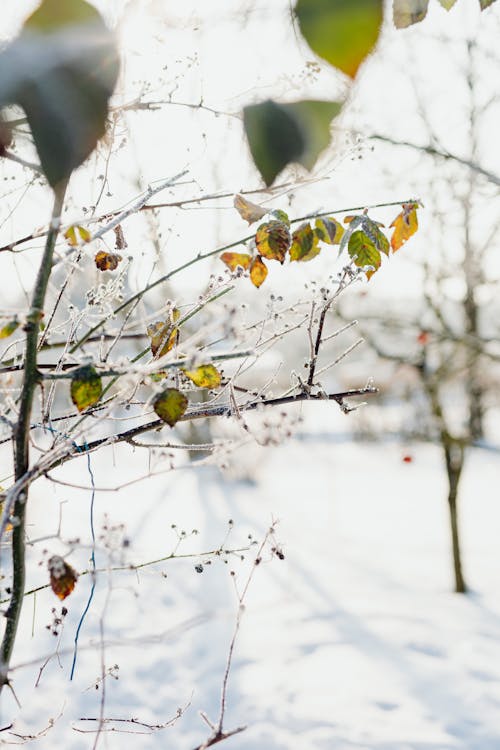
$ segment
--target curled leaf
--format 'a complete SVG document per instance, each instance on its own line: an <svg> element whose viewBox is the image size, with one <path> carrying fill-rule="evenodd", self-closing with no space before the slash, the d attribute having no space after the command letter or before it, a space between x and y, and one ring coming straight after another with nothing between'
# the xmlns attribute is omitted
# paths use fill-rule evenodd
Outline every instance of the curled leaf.
<svg viewBox="0 0 500 750"><path fill-rule="evenodd" d="M150 339L151 352L154 357L160 357L165 355L174 347L178 340L179 330L175 325L180 316L180 311L174 308L170 316L170 320L166 322L159 321L147 326L147 334Z"/></svg>
<svg viewBox="0 0 500 750"><path fill-rule="evenodd" d="M203 388L217 388L221 382L221 374L213 364L199 365L195 370L183 370L184 374L198 387Z"/></svg>
<svg viewBox="0 0 500 750"><path fill-rule="evenodd" d="M394 253L402 247L409 238L418 230L417 203L407 203L402 206L403 210L398 214L390 226L395 229L391 238L391 246Z"/></svg>
<svg viewBox="0 0 500 750"><path fill-rule="evenodd" d="M92 365L87 365L78 369L74 374L71 380L70 392L72 401L80 412L93 405L98 402L102 394L102 380Z"/></svg>
<svg viewBox="0 0 500 750"><path fill-rule="evenodd" d="M241 253L227 252L223 252L219 259L229 267L231 271L235 272L239 266L245 270L249 268L252 258L250 255Z"/></svg>
<svg viewBox="0 0 500 750"><path fill-rule="evenodd" d="M250 278L252 282L255 287L259 288L265 280L268 274L268 270L260 255L257 255L252 262L250 269Z"/></svg>
<svg viewBox="0 0 500 750"><path fill-rule="evenodd" d="M122 261L122 256L118 254L114 253L108 253L105 251L99 251L95 256L95 264L97 268L101 271L115 270L120 262Z"/></svg>
<svg viewBox="0 0 500 750"><path fill-rule="evenodd" d="M237 194L234 199L233 205L244 220L247 221L249 225L261 219L269 210L248 200L241 195Z"/></svg>
<svg viewBox="0 0 500 750"><path fill-rule="evenodd" d="M60 600L64 600L72 593L78 578L78 574L73 567L66 562L63 558L58 555L53 555L48 561L48 568L50 576L50 584L53 591Z"/></svg>
<svg viewBox="0 0 500 750"><path fill-rule="evenodd" d="M275 221L265 222L258 227L255 238L255 242L260 255L268 259L273 259L278 260L282 264L285 259L286 253L290 247L291 241L290 231L284 222L273 220Z"/></svg>
<svg viewBox="0 0 500 750"><path fill-rule="evenodd" d="M379 251L375 246L371 238L361 230L356 230L349 239L348 248L348 252L355 265L360 268L365 269L366 275L368 279L380 268L381 262L381 256Z"/></svg>
<svg viewBox="0 0 500 750"><path fill-rule="evenodd" d="M115 249L120 250L125 249L128 245L125 238L121 223L120 225L119 223L113 230L115 234Z"/></svg>
<svg viewBox="0 0 500 750"><path fill-rule="evenodd" d="M6 338L16 331L20 324L17 319L13 319L3 325L0 329L0 339Z"/></svg>
<svg viewBox="0 0 500 750"><path fill-rule="evenodd" d="M185 395L178 390L173 388L168 388L159 394L153 401L153 408L159 418L172 428L184 414L188 405L188 400Z"/></svg>
<svg viewBox="0 0 500 750"><path fill-rule="evenodd" d="M318 235L314 232L309 223L305 222L292 234L292 244L290 250L290 259L293 261L308 261L318 255L321 249L319 245L319 240Z"/></svg>
<svg viewBox="0 0 500 750"><path fill-rule="evenodd" d="M80 245L80 244L89 242L91 239L91 234L86 228L79 225L73 225L68 228L64 234L64 236L69 246L74 247Z"/></svg>
<svg viewBox="0 0 500 750"><path fill-rule="evenodd" d="M320 240L328 244L339 244L344 233L344 229L340 223L333 217L322 217L315 220L315 232L319 239Z"/></svg>

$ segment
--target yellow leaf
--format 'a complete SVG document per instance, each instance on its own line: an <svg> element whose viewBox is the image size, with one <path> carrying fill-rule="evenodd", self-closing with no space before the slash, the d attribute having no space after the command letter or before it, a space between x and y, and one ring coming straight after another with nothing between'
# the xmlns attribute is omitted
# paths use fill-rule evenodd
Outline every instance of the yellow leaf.
<svg viewBox="0 0 500 750"><path fill-rule="evenodd" d="M183 370L184 374L198 387L203 388L217 388L221 382L221 375L220 373L213 364L199 365L195 370Z"/></svg>
<svg viewBox="0 0 500 750"><path fill-rule="evenodd" d="M255 238L256 245L259 253L267 259L274 259L283 264L286 255L291 243L291 238L289 230L285 223L281 221L270 221L262 224L258 227Z"/></svg>
<svg viewBox="0 0 500 750"><path fill-rule="evenodd" d="M246 270L250 265L252 258L250 255L246 254L230 252L224 252L219 258L229 267L231 271L236 271L237 268L240 267Z"/></svg>
<svg viewBox="0 0 500 750"><path fill-rule="evenodd" d="M250 278L252 282L255 287L259 288L265 280L268 274L268 270L266 266L261 257L262 256L257 255L253 261L250 270Z"/></svg>
<svg viewBox="0 0 500 750"><path fill-rule="evenodd" d="M407 203L402 206L403 210L398 215L391 224L390 227L394 227L394 231L391 240L391 246L394 253L418 230L418 222L417 213L418 203Z"/></svg>
<svg viewBox="0 0 500 750"><path fill-rule="evenodd" d="M10 336L20 325L18 319L14 319L4 324L0 329L0 339L6 338Z"/></svg>
<svg viewBox="0 0 500 750"><path fill-rule="evenodd" d="M269 210L248 200L239 194L234 197L234 206L240 215L249 225L261 219Z"/></svg>
<svg viewBox="0 0 500 750"><path fill-rule="evenodd" d="M70 246L74 247L80 245L80 244L89 242L91 239L91 233L85 228L79 225L72 225L64 234L64 236Z"/></svg>

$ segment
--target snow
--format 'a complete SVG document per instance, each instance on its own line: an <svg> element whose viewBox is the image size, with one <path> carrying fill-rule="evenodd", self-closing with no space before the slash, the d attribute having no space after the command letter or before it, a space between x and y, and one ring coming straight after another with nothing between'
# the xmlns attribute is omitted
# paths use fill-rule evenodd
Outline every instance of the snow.
<svg viewBox="0 0 500 750"><path fill-rule="evenodd" d="M115 492L96 493L98 564L147 561L168 554L176 542L172 522L190 536L178 549L179 554L217 548L232 525L226 546L245 546L251 533L257 541L276 518L276 542L285 553L284 561L266 551L249 587L228 685L225 729L247 724L247 729L224 743L235 750L492 750L500 748L500 679L499 510L495 492L499 463L498 453L479 449L471 451L464 475L461 501L465 571L473 592L466 596L453 594L444 477L438 447L426 444L407 446L339 441L334 434L350 420L324 404L304 407L303 431L281 446L253 449L253 478L224 481L216 468L180 469ZM104 716L159 724L174 716L178 707L187 707L174 726L151 733L139 725L108 723L99 745L108 748L193 748L211 733L197 712L203 709L214 722L218 719L221 685L237 611L234 583L241 589L256 555L254 546L242 562L235 554L226 565L218 556L198 574L194 558L172 560L145 569L99 574L95 598L84 624L74 682L69 682L74 632L90 589L90 577L82 577L66 602L69 609L57 657L48 662L35 689L42 654L52 654L57 641L43 626L51 621L50 608L59 604L49 590L27 598L23 613L23 636L13 665L38 660L13 672L14 687L23 707L19 712L8 690L2 697L2 726L15 719L14 732L35 734L62 711L53 728L35 742L37 747L76 750L92 747L96 735L77 732L96 730L96 723L77 721L81 717L99 717L101 694L100 618L104 610L105 667L120 667L106 678ZM45 483L34 486L31 522L41 534L56 530L58 503L64 499L62 537L89 540L89 492ZM140 476L143 454L118 447L91 458L99 487ZM30 585L46 583L46 558L64 549L56 538L34 546L31 559L43 561ZM108 513L108 528L123 521L125 528L107 532L112 553L102 544L103 513ZM68 561L80 570L87 566L88 547L69 556ZM83 460L71 472L72 482L89 482ZM10 733L3 732L2 741L20 741ZM320 421L333 426L328 436ZM119 545L124 533L131 546ZM412 463L401 461L404 454L412 455Z"/></svg>

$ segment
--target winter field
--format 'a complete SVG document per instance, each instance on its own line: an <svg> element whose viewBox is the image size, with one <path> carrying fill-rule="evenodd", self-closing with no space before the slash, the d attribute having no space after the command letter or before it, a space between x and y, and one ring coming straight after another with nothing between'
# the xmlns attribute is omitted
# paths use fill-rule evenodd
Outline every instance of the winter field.
<svg viewBox="0 0 500 750"><path fill-rule="evenodd" d="M140 484L139 499L133 486L116 493L96 492L96 535L108 539L99 543L98 567L134 564L168 555L176 545L175 531L200 531L179 545L178 554L216 549L246 547L249 534L259 541L273 519L277 519L276 540L286 559L265 551L248 591L227 688L226 729L247 725L247 730L226 740L228 747L279 750L496 750L500 745L500 677L499 512L495 487L499 474L499 454L483 449L471 450L463 482L462 515L465 567L473 592L466 596L453 594L443 473L437 448L430 445L363 444L337 438L349 419L327 406L310 404L300 431L289 443L256 454L255 480L223 480L215 468L181 470ZM4 744L22 742L18 735L36 735L53 717L55 726L35 742L37 748L91 748L96 724L80 718L98 718L102 696L102 658L106 666L104 717L160 725L184 710L173 726L157 730L118 721L104 724L107 748L195 747L211 733L197 712L204 711L214 722L218 717L221 686L237 610L235 584L242 588L258 547L238 555L215 557L170 560L141 570L98 574L96 593L83 628L74 680L69 682L74 632L90 591L90 579L81 577L68 603L69 611L59 638L44 629L56 600L49 589L27 598L23 614L24 640L15 657L15 691L23 708L16 710L11 693L3 694L3 719L16 713L15 726L1 737ZM64 495L61 536L89 542L89 501L82 492L39 487L32 512L40 533L53 533L58 502ZM140 458L133 466L116 453L96 454L92 468L103 484L108 461L119 463L123 483L140 475ZM87 470L84 461L71 480L86 484ZM71 563L84 570L84 551L79 549ZM45 564L40 567L40 583L46 583ZM131 543L125 550L119 541L124 534ZM126 529L110 530L116 518ZM318 437L318 412L325 429Z"/></svg>

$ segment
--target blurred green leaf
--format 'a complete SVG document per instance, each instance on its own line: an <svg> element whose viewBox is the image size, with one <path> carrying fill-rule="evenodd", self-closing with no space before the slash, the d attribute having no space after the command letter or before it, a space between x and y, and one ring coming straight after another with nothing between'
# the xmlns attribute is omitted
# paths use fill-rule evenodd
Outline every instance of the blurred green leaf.
<svg viewBox="0 0 500 750"><path fill-rule="evenodd" d="M298 162L309 170L313 167L321 151L325 149L330 140L330 125L333 118L340 112L341 104L337 102L313 101L301 101L289 104L280 104L270 100L244 108L244 125L252 157L267 186L271 185L275 178L289 163Z"/></svg>
<svg viewBox="0 0 500 750"><path fill-rule="evenodd" d="M353 79L361 63L372 50L377 42L383 15L383 0L297 0L296 12L302 34L313 51L328 62L341 70Z"/></svg>
<svg viewBox="0 0 500 750"><path fill-rule="evenodd" d="M481 10L483 10L492 5L495 0L479 0Z"/></svg>
<svg viewBox="0 0 500 750"><path fill-rule="evenodd" d="M443 8L447 9L445 10L450 10L456 2L456 0L439 0L439 1Z"/></svg>
<svg viewBox="0 0 500 750"><path fill-rule="evenodd" d="M119 69L118 54L113 34L108 30L97 10L84 0L44 0L27 20L19 35L0 55L0 105L19 104L25 111L44 173L50 185L54 186L66 179L90 154L104 133L109 100L117 80Z"/></svg>

